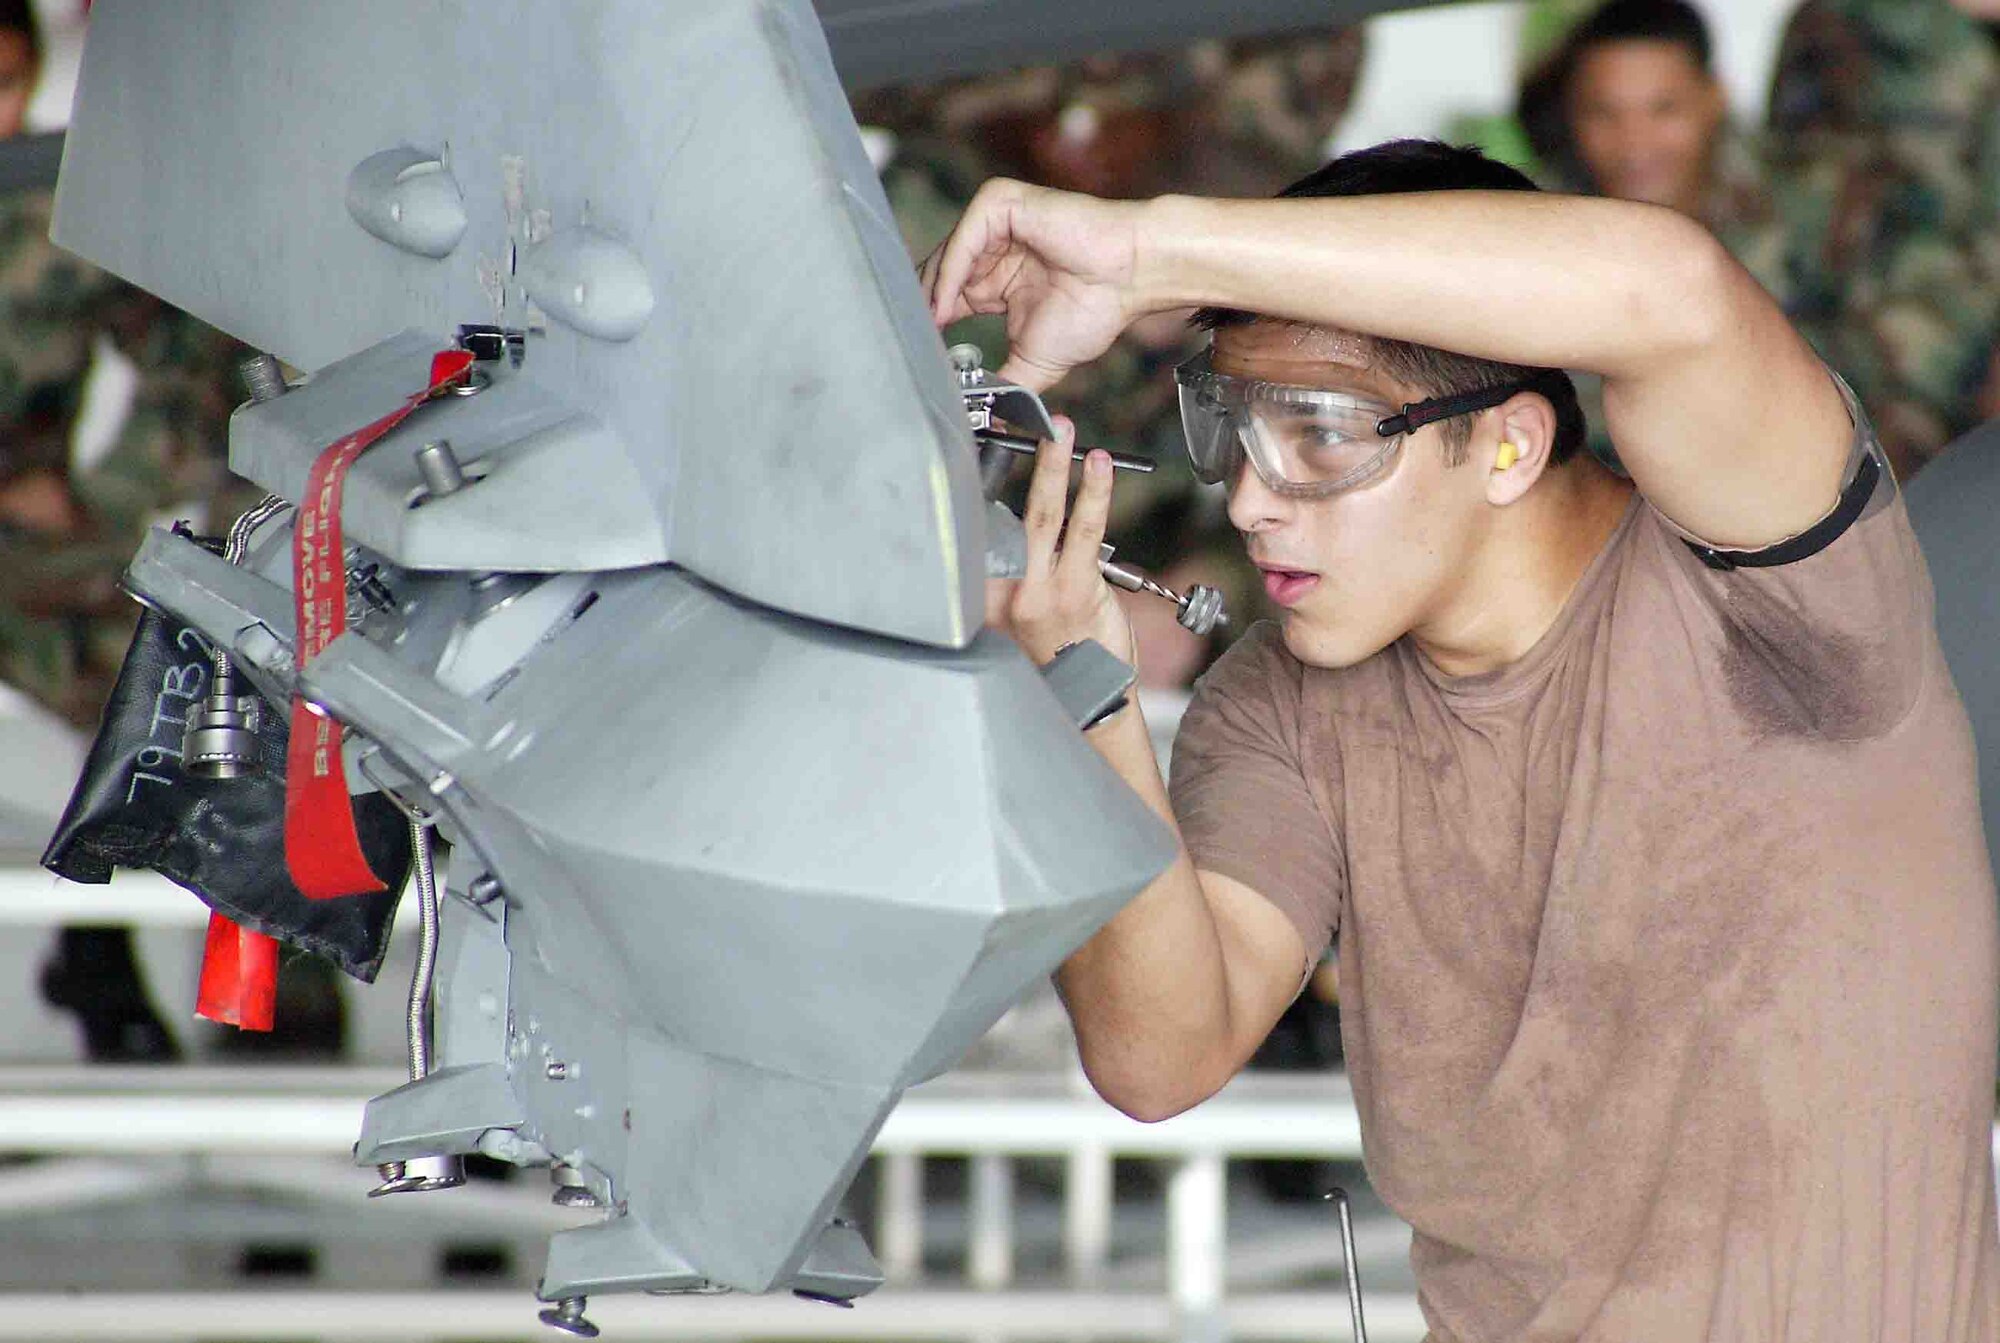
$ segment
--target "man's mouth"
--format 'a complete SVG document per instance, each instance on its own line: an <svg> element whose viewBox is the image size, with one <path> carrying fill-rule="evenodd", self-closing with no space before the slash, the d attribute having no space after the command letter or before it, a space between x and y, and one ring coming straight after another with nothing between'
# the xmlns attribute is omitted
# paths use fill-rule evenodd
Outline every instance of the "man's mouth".
<svg viewBox="0 0 2000 1343"><path fill-rule="evenodd" d="M1315 573L1264 565L1259 565L1266 591L1272 601L1281 607L1290 607L1300 601L1318 584L1320 576Z"/></svg>

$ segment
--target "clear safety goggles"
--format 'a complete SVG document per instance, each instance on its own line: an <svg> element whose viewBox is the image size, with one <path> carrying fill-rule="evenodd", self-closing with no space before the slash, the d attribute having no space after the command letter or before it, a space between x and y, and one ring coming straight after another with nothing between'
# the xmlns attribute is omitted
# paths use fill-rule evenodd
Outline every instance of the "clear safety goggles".
<svg viewBox="0 0 2000 1343"><path fill-rule="evenodd" d="M1175 368L1182 424L1195 476L1204 483L1233 484L1246 458L1264 485L1274 493L1295 498L1322 498L1359 487L1386 471L1406 435L1430 423L1496 406L1523 390L1538 390L1546 375L1487 389L1393 407L1385 403L1332 390L1238 378L1212 372L1210 350L1204 350Z"/></svg>

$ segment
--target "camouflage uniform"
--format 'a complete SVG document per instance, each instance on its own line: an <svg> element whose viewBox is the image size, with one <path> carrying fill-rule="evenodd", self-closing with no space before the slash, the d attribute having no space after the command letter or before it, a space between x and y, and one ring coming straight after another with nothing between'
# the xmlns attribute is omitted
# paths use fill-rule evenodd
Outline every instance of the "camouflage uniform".
<svg viewBox="0 0 2000 1343"><path fill-rule="evenodd" d="M43 482L68 499L74 525L38 526L19 519L0 521L0 677L81 726L93 722L119 668L138 610L117 584L150 521L167 512L202 513L241 501L248 487L225 490L224 448L233 364L240 348L204 325L58 250L48 239L51 197L31 191L0 200L0 426L0 492ZM108 337L136 364L140 378L130 414L107 456L84 473L71 470L71 441L99 336Z"/></svg>
<svg viewBox="0 0 2000 1343"><path fill-rule="evenodd" d="M2000 332L2000 61L1986 32L1945 0L1809 0L1793 15L1781 46L1770 100L1775 162L1819 199L1837 202L1819 249L1827 272L1850 276L1846 315L1821 347L1832 363L1851 374L1891 448L1911 470L1981 419L1976 396Z"/></svg>
<svg viewBox="0 0 2000 1343"><path fill-rule="evenodd" d="M1365 30L1358 25L1330 32L1203 44L1188 53L1198 101L1177 189L1205 195L1267 197L1324 163L1333 133L1349 105L1359 80L1365 51Z"/></svg>

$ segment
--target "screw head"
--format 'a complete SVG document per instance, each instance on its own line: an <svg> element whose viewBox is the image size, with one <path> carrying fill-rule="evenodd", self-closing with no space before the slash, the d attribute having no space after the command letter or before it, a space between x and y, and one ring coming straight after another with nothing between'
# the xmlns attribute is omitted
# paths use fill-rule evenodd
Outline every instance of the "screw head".
<svg viewBox="0 0 2000 1343"><path fill-rule="evenodd" d="M597 1326L585 1319L583 1313L587 1303L586 1298L579 1296L564 1299L551 1308L542 1310L538 1317L542 1323L582 1338L596 1338L600 1332Z"/></svg>

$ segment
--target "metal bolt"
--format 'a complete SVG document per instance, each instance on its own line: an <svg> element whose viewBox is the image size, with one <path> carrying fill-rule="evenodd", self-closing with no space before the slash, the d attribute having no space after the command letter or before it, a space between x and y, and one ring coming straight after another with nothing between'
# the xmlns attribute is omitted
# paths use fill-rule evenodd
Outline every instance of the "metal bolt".
<svg viewBox="0 0 2000 1343"><path fill-rule="evenodd" d="M472 881L468 889L468 897L476 905L483 906L502 898L504 894L504 890L496 877L490 874L483 874Z"/></svg>
<svg viewBox="0 0 2000 1343"><path fill-rule="evenodd" d="M405 1173L404 1162L393 1161L377 1165L378 1175L383 1183L369 1192L368 1197L373 1198L396 1192L402 1192L401 1185Z"/></svg>
<svg viewBox="0 0 2000 1343"><path fill-rule="evenodd" d="M562 1299L552 1308L541 1311L538 1317L542 1323L583 1338L596 1338L600 1332L597 1326L585 1319L583 1313L587 1303L587 1297L575 1296Z"/></svg>
<svg viewBox="0 0 2000 1343"><path fill-rule="evenodd" d="M269 354L257 354L239 362L239 373L253 401L260 403L269 401L285 394L288 390L279 361Z"/></svg>
<svg viewBox="0 0 2000 1343"><path fill-rule="evenodd" d="M415 460L429 497L436 498L451 494L462 488L467 480L450 441L441 439L423 445L415 452Z"/></svg>
<svg viewBox="0 0 2000 1343"><path fill-rule="evenodd" d="M465 1184L466 1177L462 1158L455 1156L425 1156L378 1166L378 1172L385 1177L385 1182L369 1193L370 1198L405 1192L430 1192L459 1187Z"/></svg>
<svg viewBox="0 0 2000 1343"><path fill-rule="evenodd" d="M570 1073L567 1063L561 1060L550 1060L545 1066L545 1076L552 1081L566 1081Z"/></svg>

